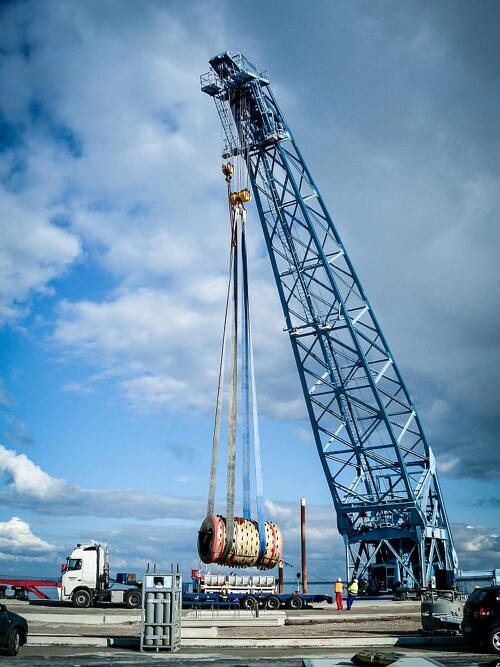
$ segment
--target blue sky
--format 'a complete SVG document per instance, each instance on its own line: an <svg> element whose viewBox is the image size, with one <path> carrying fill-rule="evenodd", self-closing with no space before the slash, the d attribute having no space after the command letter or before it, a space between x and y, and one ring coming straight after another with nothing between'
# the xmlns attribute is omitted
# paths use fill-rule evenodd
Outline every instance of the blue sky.
<svg viewBox="0 0 500 667"><path fill-rule="evenodd" d="M0 340L0 573L56 576L61 562L77 542L96 540L110 544L113 568L141 572L147 563L179 563L185 573L197 565L196 532L205 514L217 370L225 295L228 238L225 185L220 172L221 132L213 102L199 91L199 76L208 70L208 59L221 51L239 52L270 71L272 88L333 217L412 394L437 459L447 509L462 568L498 567L499 297L498 284L499 136L499 5L494 1L391 2L336 1L286 2L110 0L5 1L0 7ZM255 211L248 207L253 323L267 513L284 530L286 562L299 565L299 498L307 499L309 572L330 579L344 568L344 554L329 494L305 418L298 381Z"/></svg>

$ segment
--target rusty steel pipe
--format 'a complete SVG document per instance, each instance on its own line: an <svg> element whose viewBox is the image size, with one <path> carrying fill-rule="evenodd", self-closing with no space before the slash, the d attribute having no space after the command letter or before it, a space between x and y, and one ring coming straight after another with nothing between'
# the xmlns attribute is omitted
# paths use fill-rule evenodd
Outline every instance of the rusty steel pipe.
<svg viewBox="0 0 500 667"><path fill-rule="evenodd" d="M306 523L305 502L305 498L301 498L300 502L301 512L301 555L302 577L302 592L307 595L307 575L306 552Z"/></svg>

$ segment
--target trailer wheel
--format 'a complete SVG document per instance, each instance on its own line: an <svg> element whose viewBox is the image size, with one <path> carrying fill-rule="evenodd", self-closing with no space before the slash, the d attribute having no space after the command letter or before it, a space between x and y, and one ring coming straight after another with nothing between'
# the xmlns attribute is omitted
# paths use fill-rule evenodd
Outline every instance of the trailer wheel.
<svg viewBox="0 0 500 667"><path fill-rule="evenodd" d="M9 634L6 648L8 656L14 656L18 654L19 648L21 644L21 640L20 631L15 627Z"/></svg>
<svg viewBox="0 0 500 667"><path fill-rule="evenodd" d="M252 610L256 609L258 605L258 601L257 600L254 596L248 595L244 597L243 597L240 603L241 608L243 609Z"/></svg>
<svg viewBox="0 0 500 667"><path fill-rule="evenodd" d="M126 593L125 598L125 606L128 608L137 608L141 606L141 592L137 590L133 590Z"/></svg>
<svg viewBox="0 0 500 667"><path fill-rule="evenodd" d="M280 608L281 603L279 598L273 595L266 599L265 605L266 609L272 610L276 610Z"/></svg>
<svg viewBox="0 0 500 667"><path fill-rule="evenodd" d="M303 605L303 601L299 596L295 595L294 595L289 598L288 598L286 602L286 606L290 609L295 610L299 610L301 609Z"/></svg>
<svg viewBox="0 0 500 667"><path fill-rule="evenodd" d="M73 593L72 600L74 606L81 608L89 608L91 601L91 596L90 592L86 589L81 589Z"/></svg>

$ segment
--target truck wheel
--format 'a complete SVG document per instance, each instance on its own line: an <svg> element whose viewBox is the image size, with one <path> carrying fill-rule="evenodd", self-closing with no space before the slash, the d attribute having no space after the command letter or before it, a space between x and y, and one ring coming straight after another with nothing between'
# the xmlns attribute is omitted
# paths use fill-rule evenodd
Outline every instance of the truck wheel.
<svg viewBox="0 0 500 667"><path fill-rule="evenodd" d="M89 591L85 589L80 589L73 594L72 598L72 602L74 606L81 608L89 608L91 601L91 595Z"/></svg>
<svg viewBox="0 0 500 667"><path fill-rule="evenodd" d="M303 602L301 598L296 595L294 595L289 598L288 598L286 602L286 606L290 609L296 610L300 610L303 606Z"/></svg>
<svg viewBox="0 0 500 667"><path fill-rule="evenodd" d="M8 656L13 656L17 655L19 650L20 644L20 633L18 629L13 629L10 633L8 639L6 648Z"/></svg>
<svg viewBox="0 0 500 667"><path fill-rule="evenodd" d="M137 590L133 590L126 593L125 598L125 606L128 608L137 608L141 606L141 598L142 600L141 592Z"/></svg>
<svg viewBox="0 0 500 667"><path fill-rule="evenodd" d="M275 596L270 596L270 597L266 599L265 605L266 609L272 610L276 610L279 609L281 603L279 598Z"/></svg>
<svg viewBox="0 0 500 667"><path fill-rule="evenodd" d="M246 595L248 596L243 597L240 604L241 608L244 609L252 610L257 608L258 604L258 602L256 598L250 595Z"/></svg>

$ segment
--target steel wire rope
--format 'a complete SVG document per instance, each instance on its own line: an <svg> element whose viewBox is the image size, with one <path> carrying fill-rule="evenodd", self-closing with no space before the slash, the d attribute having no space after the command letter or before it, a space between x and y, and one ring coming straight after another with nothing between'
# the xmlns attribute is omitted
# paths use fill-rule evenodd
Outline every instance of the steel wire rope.
<svg viewBox="0 0 500 667"><path fill-rule="evenodd" d="M234 254L232 281L233 285L232 294L231 342L230 382L229 389L228 420L227 474L226 479L226 546L222 557L226 559L233 545L234 521L235 479L236 465L236 443L237 409L238 363L238 295L239 291L238 266L238 234L236 212L233 206L231 213L231 241Z"/></svg>
<svg viewBox="0 0 500 667"><path fill-rule="evenodd" d="M215 511L215 499L220 437L222 406L224 382L224 376L227 334L227 328L232 281L233 265L235 257L232 235L233 231L231 228L231 237L228 276L228 281L223 329L221 353L219 367L215 417L214 422L209 490L207 508L207 515L212 515ZM228 182L228 191L230 186Z"/></svg>
<svg viewBox="0 0 500 667"><path fill-rule="evenodd" d="M209 491L207 510L208 515L213 514L215 510L215 498L219 449L224 379L228 316L230 309L229 305L230 301L232 283L233 265L235 258L235 247L233 241L233 234L232 211L230 201L230 188L231 174L227 171L226 178L228 197L228 207L230 219L231 232L227 289L221 351L219 367L215 417L214 424Z"/></svg>

